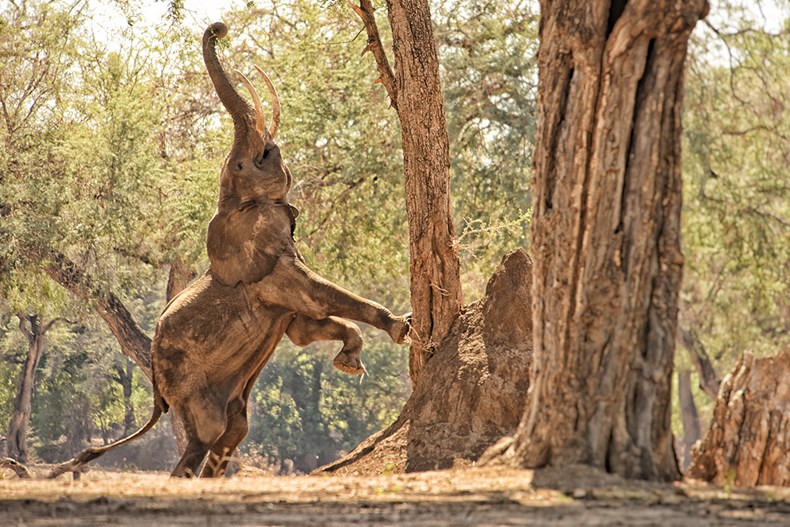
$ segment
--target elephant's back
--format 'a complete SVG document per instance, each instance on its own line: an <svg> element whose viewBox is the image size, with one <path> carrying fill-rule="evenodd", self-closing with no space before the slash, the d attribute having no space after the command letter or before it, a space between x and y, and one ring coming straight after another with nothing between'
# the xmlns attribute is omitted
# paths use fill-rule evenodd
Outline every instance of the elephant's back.
<svg viewBox="0 0 790 527"><path fill-rule="evenodd" d="M243 283L236 287L225 286L213 278L209 272L180 293L164 310L157 325L153 343L152 360L157 383L165 398L175 390L192 391L207 383L214 385L234 385L260 363L263 357L271 355L293 315L282 307L262 305L251 297Z"/></svg>

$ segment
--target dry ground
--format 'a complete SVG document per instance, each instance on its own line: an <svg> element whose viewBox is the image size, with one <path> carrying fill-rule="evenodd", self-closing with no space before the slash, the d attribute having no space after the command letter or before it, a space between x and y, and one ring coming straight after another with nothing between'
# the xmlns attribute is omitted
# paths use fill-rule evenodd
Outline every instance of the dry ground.
<svg viewBox="0 0 790 527"><path fill-rule="evenodd" d="M213 481L171 480L163 473L128 473L93 470L76 482L64 477L55 481L0 478L0 525L61 526L119 525L157 527L172 525L237 526L363 526L367 525L450 526L550 525L557 526L683 526L724 525L729 526L790 525L790 489L731 490L692 483L665 485L630 482L580 467L562 470L526 471L494 469L467 469L369 477L329 476L272 477L243 472L233 478Z"/></svg>

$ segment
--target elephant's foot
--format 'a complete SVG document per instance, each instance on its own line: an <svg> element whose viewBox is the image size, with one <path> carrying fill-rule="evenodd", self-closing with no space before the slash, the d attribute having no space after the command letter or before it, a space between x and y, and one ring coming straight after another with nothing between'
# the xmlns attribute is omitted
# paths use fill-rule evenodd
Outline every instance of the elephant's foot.
<svg viewBox="0 0 790 527"><path fill-rule="evenodd" d="M339 370L352 375L361 375L367 373L364 365L361 360L361 348L352 350L343 348L333 360L333 366Z"/></svg>
<svg viewBox="0 0 790 527"><path fill-rule="evenodd" d="M394 342L398 344L402 344L410 342L409 333L411 329L411 321L412 313L407 313L399 317L395 317L388 333Z"/></svg>

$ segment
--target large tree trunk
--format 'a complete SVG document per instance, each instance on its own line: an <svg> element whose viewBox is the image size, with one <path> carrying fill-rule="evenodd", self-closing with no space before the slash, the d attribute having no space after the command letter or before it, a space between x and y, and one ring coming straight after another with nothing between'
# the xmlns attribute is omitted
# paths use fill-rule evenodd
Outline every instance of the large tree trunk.
<svg viewBox="0 0 790 527"><path fill-rule="evenodd" d="M46 332L51 326L54 321L46 325L42 325L40 318L34 314L25 315L19 314L19 326L28 341L28 352L19 379L11 417L7 433L7 456L25 464L28 460L28 448L27 441L35 380L35 373L47 346Z"/></svg>
<svg viewBox="0 0 790 527"><path fill-rule="evenodd" d="M534 206L532 227L534 356L533 378L524 418L509 448L499 457L527 467L584 463L627 477L666 480L680 478L671 432L671 384L678 299L683 260L680 248L681 177L680 160L683 67L689 35L696 22L708 12L706 0L541 1L539 64L538 128L533 181Z"/></svg>
<svg viewBox="0 0 790 527"><path fill-rule="evenodd" d="M462 305L459 262L455 246L455 236L450 199L449 145L439 73L438 56L433 34L428 0L387 0L389 21L392 31L395 72L391 70L378 34L371 0L361 0L358 7L353 6L365 24L368 35L367 50L373 51L383 83L398 114L401 125L407 214L409 223L409 237L413 341L410 357L410 377L415 384L426 360L446 336Z"/></svg>
<svg viewBox="0 0 790 527"><path fill-rule="evenodd" d="M756 359L750 354L745 354L733 372L724 379L721 388L710 427L705 437L693 452L691 467L687 473L689 477L707 480L719 484L727 483L742 486L767 485L790 486L790 415L787 410L790 406L790 349L775 357Z"/></svg>

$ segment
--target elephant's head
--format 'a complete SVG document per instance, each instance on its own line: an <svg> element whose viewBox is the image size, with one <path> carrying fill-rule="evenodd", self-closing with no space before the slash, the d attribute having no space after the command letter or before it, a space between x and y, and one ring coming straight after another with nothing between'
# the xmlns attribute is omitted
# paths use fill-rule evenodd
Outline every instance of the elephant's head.
<svg viewBox="0 0 790 527"><path fill-rule="evenodd" d="M275 139L279 126L280 106L276 91L268 77L256 66L273 97L273 114L271 126L267 127L258 94L248 79L237 71L250 93L254 103L254 108L236 91L218 60L215 47L216 39L227 36L228 28L223 22L216 22L207 28L203 37L203 54L207 70L223 105L232 117L234 125L234 142L221 171L219 199L216 212L209 225L207 240L207 250L213 273L223 284L234 286L240 282L251 283L259 280L271 272L284 251L293 246L292 231L295 209L284 202L291 184L290 172L282 160Z"/></svg>
<svg viewBox="0 0 790 527"><path fill-rule="evenodd" d="M220 182L220 201L228 200L241 203L265 197L274 201L284 199L290 187L291 181L290 173L281 158L275 139L279 127L280 111L279 99L272 83L262 70L256 66L256 70L260 73L273 97L273 114L271 126L267 127L258 95L249 80L238 72L242 80L250 91L255 105L254 109L239 95L220 64L215 49L216 40L226 36L229 30L223 22L217 22L207 27L203 37L203 53L205 64L216 91L223 105L232 117L234 125L234 138L232 147L223 167Z"/></svg>

